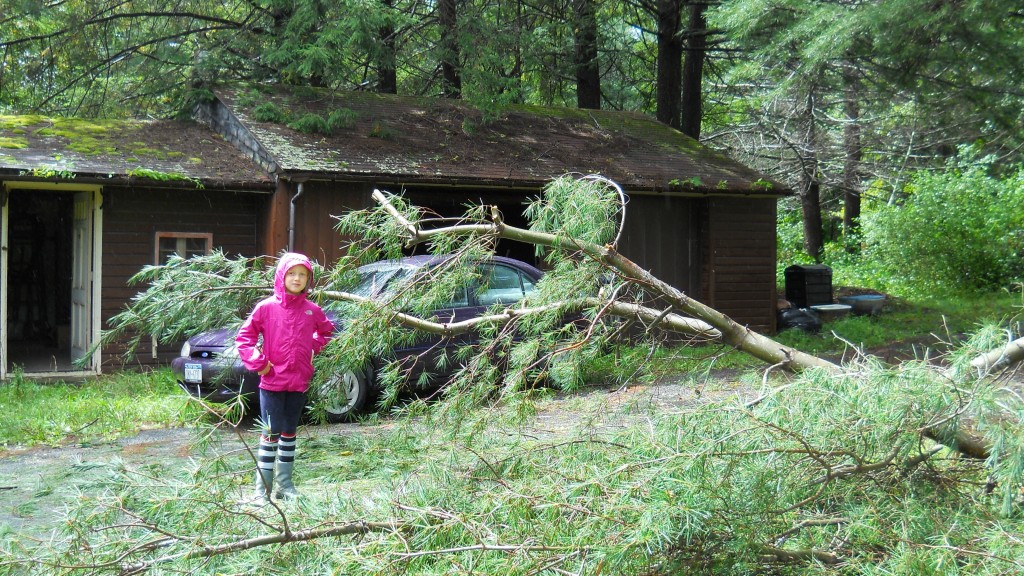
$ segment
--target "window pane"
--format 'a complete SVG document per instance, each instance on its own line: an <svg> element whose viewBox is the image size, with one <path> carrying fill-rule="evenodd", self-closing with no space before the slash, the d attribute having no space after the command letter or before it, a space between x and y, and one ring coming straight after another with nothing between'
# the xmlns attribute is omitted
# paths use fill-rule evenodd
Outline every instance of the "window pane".
<svg viewBox="0 0 1024 576"><path fill-rule="evenodd" d="M482 267L484 287L479 296L480 304L484 306L489 306L496 303L507 304L516 302L523 298L524 294L521 274L516 270L505 266L490 265Z"/></svg>
<svg viewBox="0 0 1024 576"><path fill-rule="evenodd" d="M184 247L183 251L186 255L185 258L191 258L197 256L202 256L208 253L207 238L184 238Z"/></svg>
<svg viewBox="0 0 1024 576"><path fill-rule="evenodd" d="M166 264L172 255L177 254L177 238L167 237L161 237L159 240L159 264Z"/></svg>
<svg viewBox="0 0 1024 576"><path fill-rule="evenodd" d="M190 233L157 233L156 237L157 251L157 264L167 264L172 254L187 258L209 254L211 247L211 235L197 235Z"/></svg>

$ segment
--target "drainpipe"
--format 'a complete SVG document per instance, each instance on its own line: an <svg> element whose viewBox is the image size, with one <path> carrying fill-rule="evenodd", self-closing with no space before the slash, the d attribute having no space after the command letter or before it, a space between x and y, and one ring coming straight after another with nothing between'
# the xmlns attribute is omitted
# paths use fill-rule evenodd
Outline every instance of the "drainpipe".
<svg viewBox="0 0 1024 576"><path fill-rule="evenodd" d="M300 196L302 196L304 186L303 182L298 182L297 191L291 199L290 204L289 220L288 239L288 252L294 252L295 233L296 203Z"/></svg>

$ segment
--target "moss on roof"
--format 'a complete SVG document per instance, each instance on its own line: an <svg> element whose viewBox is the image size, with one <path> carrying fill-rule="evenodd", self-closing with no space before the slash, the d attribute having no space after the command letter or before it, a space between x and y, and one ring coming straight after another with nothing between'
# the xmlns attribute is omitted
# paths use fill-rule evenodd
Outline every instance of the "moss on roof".
<svg viewBox="0 0 1024 576"><path fill-rule="evenodd" d="M387 177L409 182L535 186L567 172L598 173L634 190L710 193L772 194L785 193L781 186L764 186L766 177L642 113L519 105L483 111L462 100L265 85L231 85L214 89L216 95L262 147L280 173L320 173L328 177Z"/></svg>
<svg viewBox="0 0 1024 576"><path fill-rule="evenodd" d="M0 175L4 172L46 178L56 175L83 176L169 181L251 183L268 182L268 176L236 149L207 127L192 122L170 121L147 121L127 119L92 119L51 117L39 115L0 115Z"/></svg>

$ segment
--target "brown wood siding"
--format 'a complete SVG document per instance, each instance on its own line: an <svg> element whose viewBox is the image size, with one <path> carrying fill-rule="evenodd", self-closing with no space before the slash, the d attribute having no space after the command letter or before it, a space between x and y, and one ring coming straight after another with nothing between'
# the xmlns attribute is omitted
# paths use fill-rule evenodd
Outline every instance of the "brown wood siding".
<svg viewBox="0 0 1024 576"><path fill-rule="evenodd" d="M403 190L403 194L412 204L420 207L436 216L449 217L460 217L465 215L469 207L484 204L497 206L505 223L513 227L527 228L529 224L524 213L529 203L541 194L540 190L509 190L469 187L452 190L434 187L408 187ZM495 250L496 255L514 258L543 267L543 263L537 260L535 246L510 240L499 240ZM417 249L422 251L423 247Z"/></svg>
<svg viewBox="0 0 1024 576"><path fill-rule="evenodd" d="M128 285L128 279L146 265L154 264L155 232L178 232L213 233L213 249L220 248L229 255L257 255L257 217L268 197L264 195L215 191L153 189L134 187L129 189L105 189L103 193L102 286L101 319L105 330L111 316L123 310L126 303L144 287ZM161 343L157 359L153 359L149 345L139 350L136 358L128 365L147 366L166 363L177 355L180 343ZM116 344L103 350L104 369L121 367L123 344Z"/></svg>
<svg viewBox="0 0 1024 576"><path fill-rule="evenodd" d="M336 229L337 222L336 218L354 209L368 208L372 187L366 184L356 184L333 182L305 182L302 187L302 195L295 200L295 218L294 251L305 254L325 266L333 265L344 253L345 240ZM282 230L284 235L276 234L284 240L272 254L276 254L288 248L288 232L292 200L298 189L297 184L293 184L288 190L284 209L276 213L277 220L272 223L274 230Z"/></svg>
<svg viewBox="0 0 1024 576"><path fill-rule="evenodd" d="M294 193L291 189L291 183L281 180L278 184L265 212L260 218L260 254L270 256L275 256L288 248L288 235L290 200Z"/></svg>
<svg viewBox="0 0 1024 576"><path fill-rule="evenodd" d="M694 298L701 300L701 289L699 273L700 252L697 215L694 211L698 201L679 197L632 195L627 205L627 217L619 248L622 254L634 261L657 277Z"/></svg>
<svg viewBox="0 0 1024 576"><path fill-rule="evenodd" d="M701 217L706 230L705 258L702 279L706 296L703 301L740 323L762 333L773 334L776 329L776 200L723 197L705 200L706 208Z"/></svg>

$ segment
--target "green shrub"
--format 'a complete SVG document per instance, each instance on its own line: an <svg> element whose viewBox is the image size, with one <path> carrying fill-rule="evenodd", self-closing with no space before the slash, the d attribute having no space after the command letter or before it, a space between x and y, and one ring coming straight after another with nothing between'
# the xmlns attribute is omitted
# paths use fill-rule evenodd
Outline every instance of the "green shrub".
<svg viewBox="0 0 1024 576"><path fill-rule="evenodd" d="M303 133L310 134L322 134L326 135L330 134L331 129L326 120L317 114L309 113L303 115L294 121L288 124L289 127Z"/></svg>
<svg viewBox="0 0 1024 576"><path fill-rule="evenodd" d="M287 122L289 118L289 114L272 102L265 102L253 108L252 115L254 120L260 122L266 122L283 123Z"/></svg>
<svg viewBox="0 0 1024 576"><path fill-rule="evenodd" d="M327 120L327 124L330 130L347 129L354 127L358 118L358 113L348 108L343 108L332 111Z"/></svg>
<svg viewBox="0 0 1024 576"><path fill-rule="evenodd" d="M918 172L905 189L907 196L902 203L883 206L864 215L865 260L876 262L894 284L916 293L969 292L1006 287L1024 276L1024 169L1003 178L992 177L983 163L965 167L955 166L944 172Z"/></svg>

